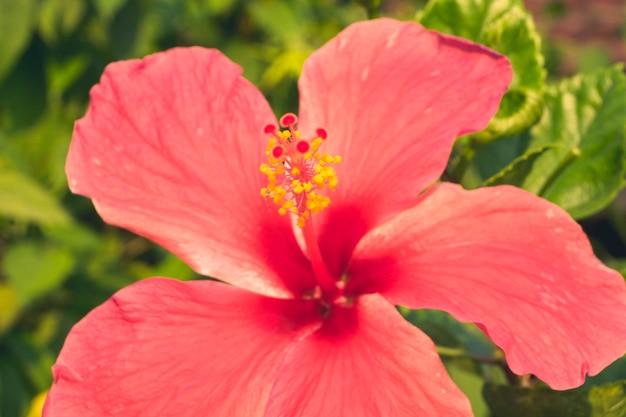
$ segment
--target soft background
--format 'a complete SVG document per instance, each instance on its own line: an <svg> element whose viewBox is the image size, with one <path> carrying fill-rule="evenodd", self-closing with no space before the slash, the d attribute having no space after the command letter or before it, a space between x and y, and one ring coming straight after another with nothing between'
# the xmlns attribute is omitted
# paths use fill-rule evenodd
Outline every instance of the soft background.
<svg viewBox="0 0 626 417"><path fill-rule="evenodd" d="M411 21L427 1L365 1L295 0L0 0L0 417L36 416L41 402L32 398L48 389L51 379L50 369L71 325L118 289L142 278L158 275L186 280L199 278L178 259L144 239L102 223L89 200L69 194L63 168L74 121L85 113L89 88L97 82L107 62L138 57L179 45L199 45L218 48L244 68L244 75L263 91L277 113L297 110L296 82L302 63L310 53L350 23L380 14ZM549 79L553 80L582 71L590 71L626 59L626 6L623 0L528 0L525 5L535 18L539 32L545 37L543 47ZM626 271L626 195L621 195L602 211L580 221L592 238L597 254L608 264ZM457 357L458 350L441 352L455 358L446 362L454 378L470 397L478 417L497 413L502 417L522 415L512 407L502 415L493 399L486 402L480 392L486 381L502 382L499 373L477 368L480 356ZM461 340L462 346L485 342L442 315L429 322L404 311L409 319L424 324L424 329L442 346L452 335ZM626 366L623 360L592 381L588 385L626 379ZM581 390L555 397L542 393L536 403L567 404L590 392ZM613 416L626 416L626 390L617 393ZM562 412L564 416L591 416L593 407Z"/></svg>

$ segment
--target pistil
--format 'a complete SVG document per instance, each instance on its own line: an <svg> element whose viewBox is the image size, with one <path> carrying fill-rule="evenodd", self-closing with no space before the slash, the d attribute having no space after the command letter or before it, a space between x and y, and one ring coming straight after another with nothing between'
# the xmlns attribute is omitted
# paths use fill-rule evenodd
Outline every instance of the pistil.
<svg viewBox="0 0 626 417"><path fill-rule="evenodd" d="M328 193L334 191L338 181L334 167L341 162L341 157L322 153L321 148L327 137L326 131L320 128L316 130L316 136L310 139L303 139L297 127L297 116L291 112L279 118L282 131L272 124L265 127L264 133L270 136L266 150L267 162L260 165L260 169L268 178L267 186L261 189L261 195L267 199L271 199L278 207L278 212L282 215L294 214L298 228L302 229L308 257L321 290L321 300L329 305L342 295L342 282L335 280L329 272L322 256L313 224L313 216L319 213L329 206L331 201Z"/></svg>
<svg viewBox="0 0 626 417"><path fill-rule="evenodd" d="M338 297L342 295L341 283L333 278L330 274L323 259L315 232L312 218L305 225L302 229L307 253L314 273L322 291L323 296L327 301L332 302Z"/></svg>

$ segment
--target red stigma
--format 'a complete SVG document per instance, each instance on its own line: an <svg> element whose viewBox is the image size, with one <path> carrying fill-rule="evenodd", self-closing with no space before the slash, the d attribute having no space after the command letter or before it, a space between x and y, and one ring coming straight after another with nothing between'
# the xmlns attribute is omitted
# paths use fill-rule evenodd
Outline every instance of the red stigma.
<svg viewBox="0 0 626 417"><path fill-rule="evenodd" d="M271 151L272 156L277 159L281 157L284 154L285 150L283 146L275 146Z"/></svg>
<svg viewBox="0 0 626 417"><path fill-rule="evenodd" d="M265 134L275 133L273 132L275 132L277 128L275 125L269 124L265 126L263 130Z"/></svg>
<svg viewBox="0 0 626 417"><path fill-rule="evenodd" d="M304 154L304 153L308 152L310 148L310 144L305 140L300 140L296 145L296 147L297 151Z"/></svg>
<svg viewBox="0 0 626 417"><path fill-rule="evenodd" d="M292 113L287 113L280 118L280 125L284 127L288 127L296 124L298 119L296 115Z"/></svg>
<svg viewBox="0 0 626 417"><path fill-rule="evenodd" d="M319 137L324 140L327 138L327 133L324 129L320 128L318 128L317 130L316 128L316 133L318 136Z"/></svg>

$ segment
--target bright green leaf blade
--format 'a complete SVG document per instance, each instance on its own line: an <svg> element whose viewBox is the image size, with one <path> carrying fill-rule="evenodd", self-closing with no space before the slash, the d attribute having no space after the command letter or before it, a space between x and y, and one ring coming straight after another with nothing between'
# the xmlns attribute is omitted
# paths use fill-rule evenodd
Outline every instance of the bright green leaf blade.
<svg viewBox="0 0 626 417"><path fill-rule="evenodd" d="M469 371L461 367L456 366L454 364L446 366L446 367L449 374L455 383L468 398L469 399L474 413L474 417L489 417L489 409L482 395L482 390L484 383L484 379L479 375Z"/></svg>
<svg viewBox="0 0 626 417"><path fill-rule="evenodd" d="M23 221L30 221L43 224L67 224L69 221L69 217L65 211L58 203L53 196L31 179L16 171L5 169L0 171L0 216L12 218Z"/></svg>
<svg viewBox="0 0 626 417"><path fill-rule="evenodd" d="M533 124L540 117L542 109L541 95L545 79L544 59L541 52L540 37L536 30L532 17L524 8L520 0L431 0L419 18L420 22L428 28L466 38L485 45L505 55L510 59L514 72L514 77L509 90L503 98L500 109L486 130L472 135L476 141L487 142L503 136L521 132Z"/></svg>
<svg viewBox="0 0 626 417"><path fill-rule="evenodd" d="M6 75L12 68L28 44L33 27L33 22L37 4L37 0L0 0L0 81L2 81Z"/></svg>
<svg viewBox="0 0 626 417"><path fill-rule="evenodd" d="M9 282L15 290L18 298L23 304L27 304L39 297L57 288L67 277L74 265L75 261L70 252L63 248L39 245L32 243L18 243L8 248L4 255L3 271Z"/></svg>
<svg viewBox="0 0 626 417"><path fill-rule="evenodd" d="M548 145L560 146L542 154L535 163L532 171L523 184L523 188L540 195L564 208L575 218L587 217L606 207L624 185L624 176L626 172L626 79L619 65L590 74L575 76L547 89L546 94L546 108L542 119L531 131L532 138L528 149L536 149Z"/></svg>
<svg viewBox="0 0 626 417"><path fill-rule="evenodd" d="M486 402L490 407L494 417L624 417L626 413L626 380L581 390L559 391L553 391L547 388L525 388L486 384L483 391Z"/></svg>

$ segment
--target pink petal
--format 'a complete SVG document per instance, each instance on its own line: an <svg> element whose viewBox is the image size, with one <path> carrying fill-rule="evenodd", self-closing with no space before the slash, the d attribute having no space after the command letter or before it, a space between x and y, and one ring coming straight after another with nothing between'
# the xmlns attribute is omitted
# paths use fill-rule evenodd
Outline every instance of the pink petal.
<svg viewBox="0 0 626 417"><path fill-rule="evenodd" d="M559 207L519 189L507 186L465 191L458 186L443 183L427 194L419 204L368 234L357 246L350 270L352 291L378 291L393 303L419 308L430 308L448 311L460 320L477 323L505 351L509 367L518 374L533 373L557 390L580 386L586 374L596 374L626 351L626 286L623 278L616 272L604 266L594 255L585 234L577 224Z"/></svg>
<svg viewBox="0 0 626 417"><path fill-rule="evenodd" d="M495 113L512 77L511 67L507 59L485 48L464 40L431 32L414 23L406 23L388 19L380 19L353 24L316 52L306 61L300 81L300 127L306 134L321 126L329 133L323 151L343 156L343 161L337 168L339 183L327 213L327 224L322 233L322 245L335 273L340 274L356 242L370 228L401 210L413 205L419 193L441 175L449 157L454 139L460 135L484 128Z"/></svg>
<svg viewBox="0 0 626 417"><path fill-rule="evenodd" d="M449 378L438 356L431 340L419 330L402 319L392 306L378 295L368 295L358 298L353 308L336 306L321 329L300 342L288 355L271 394L266 417L373 416L425 416L472 417L470 403Z"/></svg>
<svg viewBox="0 0 626 417"><path fill-rule="evenodd" d="M126 288L92 312L72 329L53 371L55 381L48 396L43 416L48 417L90 417L113 416L136 417L263 416L274 380L287 351L294 342L318 327L320 316L317 305L303 301L271 299L227 285L210 281L181 282L167 279L149 279Z"/></svg>
<svg viewBox="0 0 626 417"><path fill-rule="evenodd" d="M177 48L142 59L119 62L108 66L99 84L92 89L90 106L86 116L77 123L67 162L67 173L72 191L91 197L100 215L109 223L124 227L153 240L179 256L200 273L222 279L262 293L286 297L290 292L298 293L315 286L305 258L292 235L289 219L278 215L276 206L260 197L260 189L266 185L267 177L258 170L264 157L267 139L263 133L264 124L276 122L269 106L259 91L241 76L241 69L216 50L197 48Z"/></svg>

